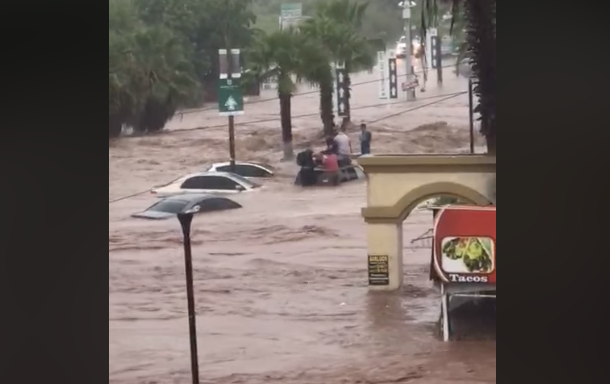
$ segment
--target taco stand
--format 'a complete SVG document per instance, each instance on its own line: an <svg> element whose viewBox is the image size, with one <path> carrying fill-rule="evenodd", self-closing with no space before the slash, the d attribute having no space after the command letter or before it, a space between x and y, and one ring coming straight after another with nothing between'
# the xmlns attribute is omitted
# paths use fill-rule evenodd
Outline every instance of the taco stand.
<svg viewBox="0 0 610 384"><path fill-rule="evenodd" d="M480 298L496 298L496 206L465 206L452 205L441 207L432 207L434 218L431 270L431 278L441 291L441 308L440 325L443 341L450 341L452 332L451 311L468 300Z"/></svg>

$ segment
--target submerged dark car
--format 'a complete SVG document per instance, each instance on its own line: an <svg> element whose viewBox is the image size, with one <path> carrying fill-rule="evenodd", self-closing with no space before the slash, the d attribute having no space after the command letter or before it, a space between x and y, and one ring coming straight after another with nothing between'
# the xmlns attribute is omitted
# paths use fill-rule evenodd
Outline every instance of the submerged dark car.
<svg viewBox="0 0 610 384"><path fill-rule="evenodd" d="M131 217L155 220L167 219L175 217L178 213L182 213L192 211L200 213L240 208L243 206L226 197L204 194L185 194L183 195L172 196L159 201L142 212L134 214Z"/></svg>

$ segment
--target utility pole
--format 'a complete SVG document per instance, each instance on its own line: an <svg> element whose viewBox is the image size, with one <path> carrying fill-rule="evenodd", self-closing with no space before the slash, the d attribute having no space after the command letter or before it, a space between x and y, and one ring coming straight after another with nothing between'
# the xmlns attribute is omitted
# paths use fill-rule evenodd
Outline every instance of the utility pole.
<svg viewBox="0 0 610 384"><path fill-rule="evenodd" d="M403 0L402 5L403 9L402 14L404 20L405 28L405 34L406 46L407 48L405 53L406 77L406 83L409 85L415 81L414 76L412 60L413 51L411 29L411 13L410 9L411 5L411 0ZM407 101L415 101L416 99L415 88L409 86L406 91Z"/></svg>
<svg viewBox="0 0 610 384"><path fill-rule="evenodd" d="M235 173L235 145L234 116L243 114L243 98L239 82L241 76L240 53L240 49L230 49L219 49L219 82L218 95L219 111L221 116L228 116L229 130L229 148L230 166L231 172Z"/></svg>

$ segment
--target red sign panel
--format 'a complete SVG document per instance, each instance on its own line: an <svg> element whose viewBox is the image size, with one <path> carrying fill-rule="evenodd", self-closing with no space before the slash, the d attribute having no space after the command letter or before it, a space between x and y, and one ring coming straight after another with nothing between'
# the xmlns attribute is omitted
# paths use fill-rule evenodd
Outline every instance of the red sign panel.
<svg viewBox="0 0 610 384"><path fill-rule="evenodd" d="M434 230L434 255L433 260L435 273L443 281L449 283L481 283L496 284L496 207L449 206L439 210L435 217Z"/></svg>

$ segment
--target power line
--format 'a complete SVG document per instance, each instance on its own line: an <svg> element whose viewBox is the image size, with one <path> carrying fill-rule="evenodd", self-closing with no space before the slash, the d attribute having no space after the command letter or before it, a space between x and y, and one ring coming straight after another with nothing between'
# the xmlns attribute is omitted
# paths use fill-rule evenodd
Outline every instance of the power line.
<svg viewBox="0 0 610 384"><path fill-rule="evenodd" d="M225 128L227 124L219 124L219 125L200 127L180 129L169 131L166 133L183 132L199 130L205 130L221 128ZM398 104L408 103L412 103L412 101L407 101L403 100L395 102L387 103L380 103L372 105L363 106L357 107L352 108L352 110L358 110L372 108L376 108ZM252 121L241 122L234 124L237 125L256 124L276 121L279 119L277 117ZM457 96L462 95L467 93L467 91L461 91L455 93L431 96L420 98L416 101L431 99L448 96ZM291 116L292 119L296 119L300 118L318 116L320 112L315 112L313 113L303 114L301 115Z"/></svg>
<svg viewBox="0 0 610 384"><path fill-rule="evenodd" d="M414 111L426 107L466 94L468 91L462 91L453 93L426 97L418 100L423 100L443 97L442 99L415 107L389 115L380 118L372 121L368 121L368 123L374 123L396 116ZM150 189L143 191L117 198L108 202L110 204L124 200L141 195L150 191ZM371 108L404 103L408 101L398 101L400 102L387 103L365 106L353 108L353 110ZM275 118L271 120L263 120L251 122L247 122L236 124L237 125L252 124L278 120ZM298 118L315 116L319 113L312 113L314 114L309 114L294 116L292 118ZM180 131L188 131L200 129L209 129L215 127L201 127L199 128L179 130ZM218 126L219 127L223 127L226 125Z"/></svg>
<svg viewBox="0 0 610 384"><path fill-rule="evenodd" d="M182 116L188 114L208 111L218 109L215 107L204 107L202 108L193 109L177 113L176 115ZM276 97L271 98L256 100L246 103L244 103L244 106L254 104L265 102L274 101L279 99ZM352 87L369 84L382 81L384 79L376 79L349 85ZM304 96L312 94L319 93L319 90L315 90L299 93L293 94L292 97ZM415 71L414 74L421 74L427 71L425 70ZM452 65L442 66L444 68L455 67L455 64L450 64ZM403 77L408 76L405 74L401 74L396 77Z"/></svg>
<svg viewBox="0 0 610 384"><path fill-rule="evenodd" d="M468 92L459 92L461 93L454 94L446 97L440 100L439 100L418 106L409 109L396 113L371 121L370 122L370 123L374 123L393 117L406 113L410 112L426 107L443 102L450 99L457 97L466 93ZM442 95L445 96L447 95Z"/></svg>
<svg viewBox="0 0 610 384"><path fill-rule="evenodd" d="M134 197L141 195L150 191L150 189L147 189L147 190L136 193L118 198L109 201L109 205L110 204L117 202Z"/></svg>

